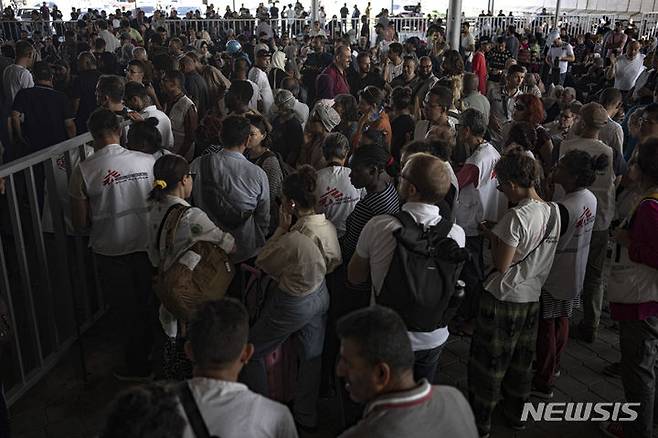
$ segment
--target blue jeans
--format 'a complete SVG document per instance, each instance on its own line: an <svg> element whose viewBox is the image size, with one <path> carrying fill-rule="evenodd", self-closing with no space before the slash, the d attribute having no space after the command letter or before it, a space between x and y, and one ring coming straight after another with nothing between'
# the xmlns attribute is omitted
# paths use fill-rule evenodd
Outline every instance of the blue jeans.
<svg viewBox="0 0 658 438"><path fill-rule="evenodd" d="M424 378L431 384L434 384L439 357L445 344L431 349L416 351L414 353L415 358L414 367L414 379L417 381Z"/></svg>
<svg viewBox="0 0 658 438"><path fill-rule="evenodd" d="M254 346L255 350L251 361L243 368L241 379L251 390L264 395L268 395L267 376L264 358L295 333L301 345L300 364L293 413L296 421L305 426L315 426L317 422L317 412L316 407L319 391L321 372L321 358L324 341L327 315L329 307L329 295L325 281L318 289L305 296L293 296L276 288L269 293L264 309L258 320L251 330L249 340Z"/></svg>

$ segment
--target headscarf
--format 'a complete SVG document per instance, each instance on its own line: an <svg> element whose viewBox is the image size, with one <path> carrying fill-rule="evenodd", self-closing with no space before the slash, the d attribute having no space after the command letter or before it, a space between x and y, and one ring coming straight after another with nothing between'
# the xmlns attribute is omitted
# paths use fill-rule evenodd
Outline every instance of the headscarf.
<svg viewBox="0 0 658 438"><path fill-rule="evenodd" d="M295 102L295 98L293 94L289 90L285 89L279 89L276 93L274 100L274 104L279 112L286 112L293 111Z"/></svg>
<svg viewBox="0 0 658 438"><path fill-rule="evenodd" d="M331 132L341 121L340 116L334 109L328 106L320 104L316 104L312 112L311 117L317 117L320 121L324 127L327 132Z"/></svg>
<svg viewBox="0 0 658 438"><path fill-rule="evenodd" d="M277 51L272 54L271 58L271 62L272 68L276 68L285 71L286 57L285 53L281 51Z"/></svg>

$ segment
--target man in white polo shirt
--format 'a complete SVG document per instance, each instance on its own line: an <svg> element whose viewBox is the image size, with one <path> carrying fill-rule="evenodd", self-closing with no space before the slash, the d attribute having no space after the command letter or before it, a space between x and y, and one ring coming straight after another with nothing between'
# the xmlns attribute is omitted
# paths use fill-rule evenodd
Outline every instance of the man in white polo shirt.
<svg viewBox="0 0 658 438"><path fill-rule="evenodd" d="M439 224L442 218L437 203L443 199L450 186L450 177L442 160L429 154L420 153L410 156L402 171L399 192L401 198L406 201L401 211L409 213L418 224L429 227ZM382 289L398 243L393 232L402 228L401 222L392 215L381 215L373 218L366 224L360 235L355 252L348 266L348 280L353 284L361 284L371 278L376 301ZM441 327L432 331L414 332L410 331L409 335L415 356L414 373L415 379L426 378L431 383L434 377L440 353L449 335L447 327ZM453 224L447 236L455 241L461 249L465 246L465 232L459 225Z"/></svg>
<svg viewBox="0 0 658 438"><path fill-rule="evenodd" d="M152 340L150 324L156 313L152 302L151 267L146 251L148 243L148 217L147 198L152 189L154 159L151 155L128 150L119 145L121 130L118 118L111 110L100 108L90 115L88 126L94 140L94 153L75 168L71 176L69 192L71 198L72 220L75 229L84 229L90 226L90 245L96 257L98 272L102 288L116 322L115 328L124 348L124 365L114 370L115 377L125 380L143 380L151 377L151 367L149 362Z"/></svg>

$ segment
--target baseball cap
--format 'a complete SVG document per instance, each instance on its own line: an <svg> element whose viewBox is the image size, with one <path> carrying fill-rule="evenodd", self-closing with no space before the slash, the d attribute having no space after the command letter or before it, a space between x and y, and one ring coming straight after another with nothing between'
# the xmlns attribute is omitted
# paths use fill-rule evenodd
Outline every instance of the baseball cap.
<svg viewBox="0 0 658 438"><path fill-rule="evenodd" d="M608 122L609 116L607 112L604 107L600 104L595 102L590 102L590 103L583 105L579 112L581 120L586 127L595 128L601 128L605 126Z"/></svg>

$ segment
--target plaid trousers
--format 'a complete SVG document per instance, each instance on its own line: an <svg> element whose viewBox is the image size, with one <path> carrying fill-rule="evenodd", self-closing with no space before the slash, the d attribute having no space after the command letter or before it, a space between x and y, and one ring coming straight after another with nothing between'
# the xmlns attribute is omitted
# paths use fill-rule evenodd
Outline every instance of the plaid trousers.
<svg viewBox="0 0 658 438"><path fill-rule="evenodd" d="M471 343L468 370L468 391L470 401L480 433L486 433L490 431L492 414L502 392L505 410L510 417L520 418L523 403L528 399L531 387L532 375L531 368L536 346L539 302L527 303L517 303L500 301L484 290L481 296L475 330Z"/></svg>

